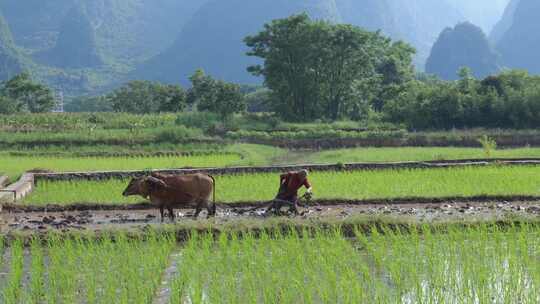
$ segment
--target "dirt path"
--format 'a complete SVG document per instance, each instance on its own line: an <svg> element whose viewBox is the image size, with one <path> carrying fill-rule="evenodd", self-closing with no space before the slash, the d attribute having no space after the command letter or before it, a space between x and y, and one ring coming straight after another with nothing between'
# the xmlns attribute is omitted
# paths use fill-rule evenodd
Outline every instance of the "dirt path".
<svg viewBox="0 0 540 304"><path fill-rule="evenodd" d="M459 201L423 202L416 203L412 201L397 203L355 204L342 202L334 204L327 202L323 204L301 208L300 213L295 219L308 221L322 219L328 219L345 220L359 216L370 217L385 216L424 222L447 221L455 221L473 219L495 220L514 216L524 218L540 218L540 200L507 201L499 200L497 201ZM158 210L150 209L142 210L95 210L52 212L5 212L0 215L0 228L3 233L19 231L76 230L92 230L96 231L109 228L134 229L140 229L150 225L162 225ZM196 224L207 221L216 224L232 223L242 220L267 221L270 217L264 214L264 209L250 210L254 207L241 207L219 208L216 219L205 220L205 213L198 219L193 219L193 209L186 209L176 210L176 224ZM166 219L164 223L170 223L170 219Z"/></svg>

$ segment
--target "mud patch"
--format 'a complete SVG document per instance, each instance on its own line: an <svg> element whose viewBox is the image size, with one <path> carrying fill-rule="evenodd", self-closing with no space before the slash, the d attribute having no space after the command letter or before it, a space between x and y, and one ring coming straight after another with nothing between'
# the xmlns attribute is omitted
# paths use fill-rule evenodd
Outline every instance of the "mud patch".
<svg viewBox="0 0 540 304"><path fill-rule="evenodd" d="M478 220L495 221L511 217L527 219L538 219L540 215L540 200L531 201L525 200L508 201L504 200L464 201L457 201L423 202L406 201L398 202L350 204L343 202L333 204L329 201L321 202L300 208L300 214L296 216L288 213L284 210L281 217L287 217L293 220L309 222L323 220L330 220L334 222L345 221L359 217L375 219L381 217L385 217L416 222L424 222L429 223L436 222ZM97 231L111 229L143 230L150 226L159 226L172 223L167 217L162 223L158 210L151 209L141 210L94 210L51 212L18 212L2 213L1 218L1 226L2 232L9 233L18 231L37 232L44 232L52 230L63 231ZM277 217L265 213L263 208L257 208L242 206L229 206L218 209L216 218L206 221L206 210L197 218L193 217L194 209L179 209L175 210L177 218L175 224L191 225L196 226L208 222L214 225L239 223L246 220L252 221L255 226Z"/></svg>
<svg viewBox="0 0 540 304"><path fill-rule="evenodd" d="M354 205L359 207L373 205L421 205L438 204L460 202L465 203L502 202L519 202L523 201L530 202L540 201L540 196L513 195L509 196L501 195L494 196L488 195L479 195L481 196L462 197L458 196L448 197L413 197L354 200L350 199L324 199L314 200L309 204L315 206L331 206ZM108 204L78 203L66 205L53 204L41 205L3 204L3 211L9 213L45 212L65 212L88 211L125 211L148 210L157 209L153 204L143 202L135 204ZM216 203L219 209L226 210L236 210L245 211L252 208L268 206L268 201L247 201L243 202L220 202Z"/></svg>

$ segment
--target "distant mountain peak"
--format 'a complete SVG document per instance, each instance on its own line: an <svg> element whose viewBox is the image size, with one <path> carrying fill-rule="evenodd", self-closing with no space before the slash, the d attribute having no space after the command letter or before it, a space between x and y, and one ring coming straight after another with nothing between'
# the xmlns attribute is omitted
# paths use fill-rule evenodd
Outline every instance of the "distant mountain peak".
<svg viewBox="0 0 540 304"><path fill-rule="evenodd" d="M454 28L448 27L442 31L438 39L435 43L426 64L426 72L437 75L443 79L450 80L454 80L458 78L458 72L460 68L467 67L471 69L475 77L482 78L495 73L499 70L498 56L490 44L486 36L481 28L469 22L458 23Z"/></svg>

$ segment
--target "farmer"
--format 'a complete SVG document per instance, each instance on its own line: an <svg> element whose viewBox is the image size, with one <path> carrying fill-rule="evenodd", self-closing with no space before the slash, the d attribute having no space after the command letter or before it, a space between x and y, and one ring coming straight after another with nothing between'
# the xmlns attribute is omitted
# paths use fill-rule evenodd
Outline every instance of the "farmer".
<svg viewBox="0 0 540 304"><path fill-rule="evenodd" d="M297 205L298 197L298 190L303 186L305 186L307 190L306 193L310 197L312 193L312 187L308 179L309 174L308 170L300 170L302 171L288 172L280 175L280 187L277 195L275 199L275 204L272 204L267 211L273 209L277 211L284 204L290 205L291 209L294 213L298 213Z"/></svg>

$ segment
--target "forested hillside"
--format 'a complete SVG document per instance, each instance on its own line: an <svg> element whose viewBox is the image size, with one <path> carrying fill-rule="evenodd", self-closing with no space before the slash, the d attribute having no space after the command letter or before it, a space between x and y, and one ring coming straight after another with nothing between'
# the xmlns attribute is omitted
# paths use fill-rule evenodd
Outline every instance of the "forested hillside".
<svg viewBox="0 0 540 304"><path fill-rule="evenodd" d="M94 29L87 14L83 8L79 6L74 6L66 15L60 26L60 30L54 48L39 54L40 60L47 65L63 68L90 68L99 66L102 62L98 53Z"/></svg>
<svg viewBox="0 0 540 304"><path fill-rule="evenodd" d="M1 13L0 14L0 79L7 79L11 77L20 72L22 68L22 64L20 55L15 48L10 30L8 25L5 21Z"/></svg>
<svg viewBox="0 0 540 304"><path fill-rule="evenodd" d="M125 80L128 72L134 69L136 65L158 54L172 44L187 21L206 0L94 0L90 1L68 0L43 1L39 0L2 0L0 4L0 11L4 13L7 22L11 28L15 42L23 54L37 63L30 72L54 87L60 87L74 94L91 93L118 85ZM11 73L15 73L16 69L5 69ZM9 45L2 42L3 49Z"/></svg>

